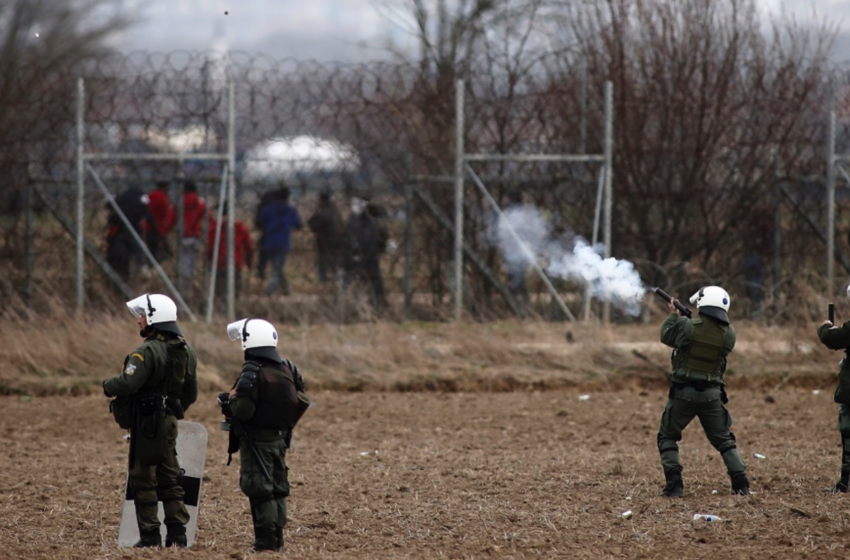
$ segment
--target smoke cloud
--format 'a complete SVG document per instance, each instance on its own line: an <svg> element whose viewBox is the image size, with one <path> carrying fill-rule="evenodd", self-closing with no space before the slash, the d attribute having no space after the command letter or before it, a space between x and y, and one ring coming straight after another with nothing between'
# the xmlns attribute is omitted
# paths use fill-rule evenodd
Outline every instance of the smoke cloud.
<svg viewBox="0 0 850 560"><path fill-rule="evenodd" d="M633 264L627 260L601 257L602 246L593 247L579 236L571 241L553 238L551 229L538 209L532 205L513 205L506 209L496 223L495 231L496 245L509 268L528 266L536 259L549 277L578 282L587 287L593 297L609 302L617 308L634 316L639 314L641 300L646 291ZM511 226L517 234L511 233Z"/></svg>

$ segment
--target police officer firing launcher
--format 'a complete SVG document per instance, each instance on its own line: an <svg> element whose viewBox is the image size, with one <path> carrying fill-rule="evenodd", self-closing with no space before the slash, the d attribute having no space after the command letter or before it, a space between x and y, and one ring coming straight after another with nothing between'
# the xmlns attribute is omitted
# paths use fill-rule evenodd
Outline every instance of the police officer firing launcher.
<svg viewBox="0 0 850 560"><path fill-rule="evenodd" d="M278 336L275 327L265 320L248 318L230 324L226 329L231 340L241 340L245 361L240 374L230 393L219 393L218 401L227 420L222 427L230 430L230 443L228 453L240 452L240 488L249 499L255 535L254 551L281 551L284 543L283 534L287 519L286 498L290 492L285 455L291 441L292 430L309 405L309 400L304 393L304 382L296 366L289 361L281 358L277 350Z"/></svg>
<svg viewBox="0 0 850 560"><path fill-rule="evenodd" d="M735 436L730 430L732 419L725 405L727 401L723 377L726 367L726 359L734 347L736 339L735 332L728 318L730 299L728 293L718 285L701 288L689 301L698 307L699 315L696 319L681 316L675 298L667 302L670 312L661 329L661 342L673 348L669 396L660 424L657 440L666 482L662 495L669 497L683 497L682 466L680 462L678 445L683 431L694 418L698 417L705 433L710 442L721 455L731 480L732 494L749 495L749 482L745 473L746 467L737 449Z"/></svg>
<svg viewBox="0 0 850 560"><path fill-rule="evenodd" d="M834 400L838 405L838 426L842 443L842 454L840 474L840 478L830 490L840 493L847 493L850 488L850 358L850 320L838 327L833 324L834 318L830 312L830 319L822 323L817 330L819 340L828 348L835 350L844 350L845 355L839 362L838 385L834 394ZM848 286L847 293L850 298L850 286Z"/></svg>

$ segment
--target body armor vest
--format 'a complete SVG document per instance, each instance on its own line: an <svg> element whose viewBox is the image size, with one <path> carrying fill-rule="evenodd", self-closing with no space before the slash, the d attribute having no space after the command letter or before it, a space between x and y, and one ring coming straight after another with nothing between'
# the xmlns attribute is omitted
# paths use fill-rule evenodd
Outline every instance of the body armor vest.
<svg viewBox="0 0 850 560"><path fill-rule="evenodd" d="M181 400L182 389L185 381L189 359L186 341L180 337L165 337L159 334L157 338L166 344L166 356L165 367L152 378L148 382L140 393L149 394L151 393L166 396L166 406L169 412L181 419L183 418L183 410Z"/></svg>
<svg viewBox="0 0 850 560"><path fill-rule="evenodd" d="M722 374L723 364L722 348L728 327L711 321L706 321L701 318L693 319L693 333L690 345L686 348L676 353L675 360L675 369L689 379L699 381L713 381L720 378Z"/></svg>
<svg viewBox="0 0 850 560"><path fill-rule="evenodd" d="M258 400L256 404L256 411L252 420L246 424L257 428L266 429L287 430L294 426L298 416L298 397L292 373L282 364L263 365L257 377L258 389Z"/></svg>

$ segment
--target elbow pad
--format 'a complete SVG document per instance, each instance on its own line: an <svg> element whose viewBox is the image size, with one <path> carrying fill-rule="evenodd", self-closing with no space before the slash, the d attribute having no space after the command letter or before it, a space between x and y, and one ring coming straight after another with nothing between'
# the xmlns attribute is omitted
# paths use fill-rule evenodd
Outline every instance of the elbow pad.
<svg viewBox="0 0 850 560"><path fill-rule="evenodd" d="M244 365L241 373L236 385L236 394L237 398L252 398L251 395L254 388L257 384L258 375L260 371L260 365L255 362L247 361Z"/></svg>

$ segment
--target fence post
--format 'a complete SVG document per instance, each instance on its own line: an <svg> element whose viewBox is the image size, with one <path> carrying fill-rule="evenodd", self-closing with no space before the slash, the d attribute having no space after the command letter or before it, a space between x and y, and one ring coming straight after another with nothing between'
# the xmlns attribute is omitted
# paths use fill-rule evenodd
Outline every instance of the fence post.
<svg viewBox="0 0 850 560"><path fill-rule="evenodd" d="M227 171L228 177L227 205L228 209L227 240L228 259L227 264L227 284L226 313L228 321L235 321L235 222L236 218L235 197L235 91L233 79L228 72L228 167Z"/></svg>
<svg viewBox="0 0 850 560"><path fill-rule="evenodd" d="M33 288L34 257L33 240L33 198L34 182L31 178L27 183L25 195L25 278L24 294L27 305L32 306Z"/></svg>
<svg viewBox="0 0 850 560"><path fill-rule="evenodd" d="M464 180L463 176L464 170L464 80L457 80L455 91L456 110L455 119L455 219L454 251L455 303L454 317L456 321L461 319L463 304L463 218Z"/></svg>
<svg viewBox="0 0 850 560"><path fill-rule="evenodd" d="M410 320L412 315L412 299L413 295L412 284L413 250L412 227L414 216L413 189L412 178L409 178L404 187L405 207L404 254L404 315L406 320Z"/></svg>
<svg viewBox="0 0 850 560"><path fill-rule="evenodd" d="M604 131L605 203L605 228L604 232L605 258L610 258L612 254L612 210L613 206L612 189L613 163L613 89L612 82L606 80L604 88L604 110L605 124ZM606 299L604 303L603 319L605 324L610 323L610 302Z"/></svg>
<svg viewBox="0 0 850 560"><path fill-rule="evenodd" d="M77 81L76 134L76 168L77 195L76 206L76 306L78 312L82 310L84 302L84 194L85 171L84 150L84 110L85 98L84 81L81 76Z"/></svg>
<svg viewBox="0 0 850 560"><path fill-rule="evenodd" d="M835 141L836 125L834 92L830 96L828 131L827 148L827 242L826 268L827 276L827 288L828 298L832 301L834 294L834 255L835 233Z"/></svg>

